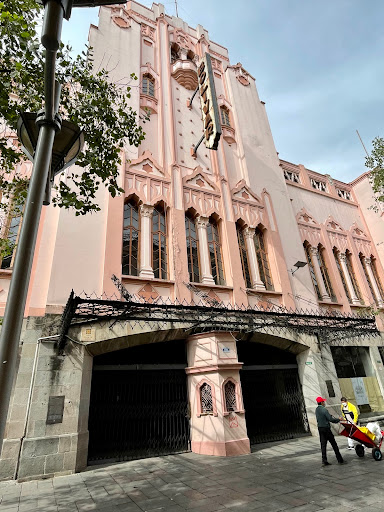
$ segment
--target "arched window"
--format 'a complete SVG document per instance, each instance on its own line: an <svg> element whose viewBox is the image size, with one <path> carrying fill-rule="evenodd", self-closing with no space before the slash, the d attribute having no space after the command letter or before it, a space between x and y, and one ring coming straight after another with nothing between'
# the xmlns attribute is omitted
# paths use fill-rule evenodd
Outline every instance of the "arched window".
<svg viewBox="0 0 384 512"><path fill-rule="evenodd" d="M152 216L152 267L155 278L163 279L167 279L168 276L167 271L167 231L165 209L159 205L154 208Z"/></svg>
<svg viewBox="0 0 384 512"><path fill-rule="evenodd" d="M256 228L254 238L254 242L256 253L258 266L261 280L267 290L272 290L274 289L269 266L268 257L266 249L263 231L259 228Z"/></svg>
<svg viewBox="0 0 384 512"><path fill-rule="evenodd" d="M226 412L229 412L238 410L236 394L236 387L235 383L229 380L229 381L225 383L224 389L225 403Z"/></svg>
<svg viewBox="0 0 384 512"><path fill-rule="evenodd" d="M171 64L172 64L177 61L176 60L180 59L180 51L179 47L176 43L172 43L171 46L170 50L171 60Z"/></svg>
<svg viewBox="0 0 384 512"><path fill-rule="evenodd" d="M8 218L2 237L1 252L2 252L1 269L7 269L12 268L13 264L15 249L21 225L21 221L22 217L20 213L11 213Z"/></svg>
<svg viewBox="0 0 384 512"><path fill-rule="evenodd" d="M345 278L340 259L340 255L339 251L335 248L334 247L333 252L337 268L338 268L339 273L343 286L345 292L347 297L348 301L351 302L351 297Z"/></svg>
<svg viewBox="0 0 384 512"><path fill-rule="evenodd" d="M122 269L122 275L131 275L138 276L138 253L139 231L139 216L137 204L132 201L128 201L124 206L123 240Z"/></svg>
<svg viewBox="0 0 384 512"><path fill-rule="evenodd" d="M199 256L198 239L196 229L195 221L190 214L186 214L185 219L186 241L187 246L188 266L189 272L190 282L200 282Z"/></svg>
<svg viewBox="0 0 384 512"><path fill-rule="evenodd" d="M150 96L153 97L155 96L154 89L155 91L155 81L153 77L149 74L145 74L144 76L143 74L142 85L142 93Z"/></svg>
<svg viewBox="0 0 384 512"><path fill-rule="evenodd" d="M213 409L212 387L207 383L205 382L201 385L200 390L200 398L201 410L201 414L213 415L214 410Z"/></svg>
<svg viewBox="0 0 384 512"><path fill-rule="evenodd" d="M242 228L236 223L236 227L240 256L244 280L248 289L252 287L250 275L250 271L249 267L246 247Z"/></svg>
<svg viewBox="0 0 384 512"><path fill-rule="evenodd" d="M337 298L334 292L324 257L324 253L325 249L319 244L317 250L318 250L317 255L319 265L321 273L321 276L323 280L326 291L330 297L333 302L337 302Z"/></svg>
<svg viewBox="0 0 384 512"><path fill-rule="evenodd" d="M361 304L364 304L359 286L357 281L352 262L352 254L347 250L345 254L346 254L346 263L348 271L356 297L360 300Z"/></svg>
<svg viewBox="0 0 384 512"><path fill-rule="evenodd" d="M222 106L223 107L220 107L221 120L221 124L227 126L231 127L230 120L229 111L226 107Z"/></svg>
<svg viewBox="0 0 384 512"><path fill-rule="evenodd" d="M371 257L371 266L372 272L374 277L381 296L381 300L384 301L384 292L383 288L378 272L376 263L376 259L372 256Z"/></svg>
<svg viewBox="0 0 384 512"><path fill-rule="evenodd" d="M214 219L210 218L207 228L207 232L208 248L210 257L212 277L217 285L225 285L224 275L222 261L222 255L220 239L219 232L217 224Z"/></svg>
<svg viewBox="0 0 384 512"><path fill-rule="evenodd" d="M316 292L317 296L319 300L322 300L322 297L320 291L314 266L312 258L311 249L311 245L307 242L304 243L304 248L309 269L314 288Z"/></svg>

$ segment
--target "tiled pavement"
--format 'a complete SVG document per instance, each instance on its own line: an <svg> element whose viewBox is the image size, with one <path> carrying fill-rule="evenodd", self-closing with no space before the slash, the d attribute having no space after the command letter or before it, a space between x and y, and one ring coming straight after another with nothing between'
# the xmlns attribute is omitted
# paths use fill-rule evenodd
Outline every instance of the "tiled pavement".
<svg viewBox="0 0 384 512"><path fill-rule="evenodd" d="M218 458L194 455L190 453L128 462L100 467L73 475L23 483L9 482L0 482L0 512L79 512L96 510L102 512L182 512L247 511L271 512L289 510L300 512L363 510L367 512L384 512L384 462L375 462L369 453L361 459L343 447L345 439L337 438L348 465L339 466L336 462L333 453L328 456L332 466L321 468L319 443L316 438L303 438L282 443L259 445L251 455L232 458Z"/></svg>

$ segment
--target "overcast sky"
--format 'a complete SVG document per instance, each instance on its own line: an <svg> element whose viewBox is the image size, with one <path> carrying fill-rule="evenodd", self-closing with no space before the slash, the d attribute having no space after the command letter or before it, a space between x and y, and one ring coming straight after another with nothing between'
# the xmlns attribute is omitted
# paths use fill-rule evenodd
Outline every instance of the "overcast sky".
<svg viewBox="0 0 384 512"><path fill-rule="evenodd" d="M178 0L179 15L193 27L199 23L207 29L212 40L228 48L232 65L239 62L255 77L260 99L265 101L276 147L282 159L303 164L308 168L347 182L351 181L366 170L364 163L365 154L356 133L357 128L369 152L373 137L383 136L384 85L384 0ZM74 9L71 20L65 23L62 41L71 43L78 53L87 41L89 23L97 24L98 9ZM175 2L164 3L167 14L175 15ZM142 4L150 7L153 2L142 0Z"/></svg>

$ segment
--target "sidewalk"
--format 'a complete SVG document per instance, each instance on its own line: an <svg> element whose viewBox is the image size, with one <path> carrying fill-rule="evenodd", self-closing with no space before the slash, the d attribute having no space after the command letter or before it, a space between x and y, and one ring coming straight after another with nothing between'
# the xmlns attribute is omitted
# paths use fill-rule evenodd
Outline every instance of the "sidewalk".
<svg viewBox="0 0 384 512"><path fill-rule="evenodd" d="M332 466L322 468L319 442L317 438L304 438L273 444L258 445L251 455L232 458L220 458L197 455L190 453L128 462L100 467L79 474L23 483L9 482L0 482L0 512L79 512L96 510L102 512L141 512L145 511L168 512L203 512L230 511L247 512L255 510L262 512L274 512L289 510L299 512L364 510L368 512L382 512L384 508L384 490L382 483L384 472L384 462L374 461L369 450L364 458L359 459L354 452L345 449L346 440L338 437L338 443L348 464L344 466L337 465L333 452L329 451L329 460Z"/></svg>

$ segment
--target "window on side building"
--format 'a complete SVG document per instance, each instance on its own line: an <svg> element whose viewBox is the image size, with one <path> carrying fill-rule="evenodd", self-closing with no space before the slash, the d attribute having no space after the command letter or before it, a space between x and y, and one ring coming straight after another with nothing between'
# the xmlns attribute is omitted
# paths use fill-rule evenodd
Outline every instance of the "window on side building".
<svg viewBox="0 0 384 512"><path fill-rule="evenodd" d="M11 269L13 266L16 245L17 243L21 225L22 216L20 212L11 212L6 220L3 227L3 232L1 237L2 241L1 248L2 253L1 266L2 269Z"/></svg>
<svg viewBox="0 0 384 512"><path fill-rule="evenodd" d="M327 292L330 297L332 302L337 302L337 298L333 289L332 283L330 279L328 270L326 265L325 256L325 249L319 244L317 248L318 252L317 251L317 256L322 278L324 283L325 288Z"/></svg>
<svg viewBox="0 0 384 512"><path fill-rule="evenodd" d="M155 96L155 81L153 77L149 74L145 74L144 76L143 74L142 85L142 93L150 96L153 97Z"/></svg>
<svg viewBox="0 0 384 512"><path fill-rule="evenodd" d="M348 271L352 284L355 293L361 304L365 304L364 303L360 289L358 283L354 270L352 259L352 254L347 250L345 254L346 254L346 262Z"/></svg>
<svg viewBox="0 0 384 512"><path fill-rule="evenodd" d="M340 258L340 252L336 249L338 248L334 247L333 252L337 268L343 285L343 287L349 303L351 303L351 297L346 281L343 269L342 268Z"/></svg>

